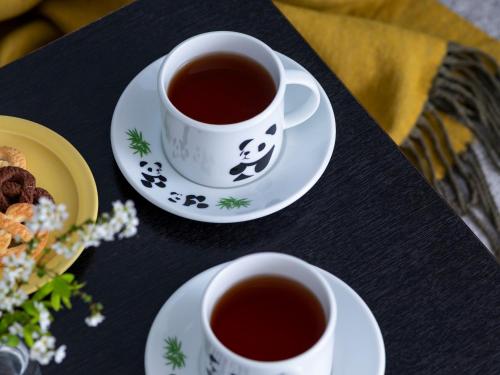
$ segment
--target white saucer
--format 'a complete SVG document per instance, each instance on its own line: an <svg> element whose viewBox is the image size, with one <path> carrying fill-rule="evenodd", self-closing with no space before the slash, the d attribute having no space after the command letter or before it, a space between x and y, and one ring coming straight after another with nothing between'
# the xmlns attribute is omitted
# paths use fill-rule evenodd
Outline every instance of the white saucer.
<svg viewBox="0 0 500 375"><path fill-rule="evenodd" d="M156 89L156 81L162 58L158 59L143 70L133 79L122 94L114 111L111 128L111 140L114 157L121 171L129 183L145 198L157 206L171 213L187 218L200 221L222 223L237 222L255 219L275 212L291 204L307 192L318 180L326 168L333 152L336 133L334 114L329 99L320 86L321 102L318 111L305 123L285 131L283 151L273 168L261 178L249 184L233 188L218 189L199 185L185 178L170 166L164 154L161 144L161 134L160 103ZM307 91L296 86L287 87L285 104L288 109L302 102L302 96L307 95ZM134 153L137 149L131 149L128 132L135 130L149 146L142 149L145 153ZM286 68L305 69L289 58L278 53Z"/></svg>
<svg viewBox="0 0 500 375"><path fill-rule="evenodd" d="M162 307L155 319L148 336L145 354L145 369L146 375L200 375L198 367L202 341L200 312L202 295L209 281L225 264L206 270L188 281L173 294ZM383 375L385 370L385 349L380 329L373 315L362 299L345 283L322 269L321 271L333 289L337 301L338 317L335 336L334 363L332 375ZM184 367L174 369L165 358L167 339L176 340L181 344L181 350L185 355Z"/></svg>

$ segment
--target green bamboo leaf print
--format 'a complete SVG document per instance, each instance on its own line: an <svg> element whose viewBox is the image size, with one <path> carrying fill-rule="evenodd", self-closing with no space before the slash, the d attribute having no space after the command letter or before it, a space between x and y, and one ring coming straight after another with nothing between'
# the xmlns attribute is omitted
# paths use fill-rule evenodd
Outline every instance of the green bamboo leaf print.
<svg viewBox="0 0 500 375"><path fill-rule="evenodd" d="M242 198L226 197L227 198L222 198L218 200L217 206L221 209L234 209L245 208L249 206L250 206L251 202L250 200L246 198Z"/></svg>
<svg viewBox="0 0 500 375"><path fill-rule="evenodd" d="M139 154L141 158L151 152L150 148L150 144L143 138L142 132L141 132L134 128L135 129L129 129L126 134L130 143L129 148L134 149L134 154Z"/></svg>
<svg viewBox="0 0 500 375"><path fill-rule="evenodd" d="M170 337L165 340L165 352L164 357L167 361L167 365L171 366L173 370L178 369L185 367L185 363L186 357L182 350L182 343L175 337Z"/></svg>

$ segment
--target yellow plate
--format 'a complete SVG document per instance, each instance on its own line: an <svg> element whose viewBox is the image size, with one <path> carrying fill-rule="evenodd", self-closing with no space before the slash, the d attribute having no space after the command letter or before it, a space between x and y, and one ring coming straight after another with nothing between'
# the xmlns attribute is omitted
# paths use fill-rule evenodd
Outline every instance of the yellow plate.
<svg viewBox="0 0 500 375"><path fill-rule="evenodd" d="M69 142L59 135L46 127L30 121L18 118L6 116L0 116L0 146L10 146L20 150L25 154L27 162L27 168L36 178L37 186L45 189L51 193L56 203L64 203L68 210L69 216L64 231L73 224L77 224L89 219L96 219L98 209L98 195L96 185L91 170L81 155ZM48 269L61 273L67 270L81 254L83 247L70 260L55 254L46 255ZM25 291L32 292L42 285L44 281L32 276Z"/></svg>

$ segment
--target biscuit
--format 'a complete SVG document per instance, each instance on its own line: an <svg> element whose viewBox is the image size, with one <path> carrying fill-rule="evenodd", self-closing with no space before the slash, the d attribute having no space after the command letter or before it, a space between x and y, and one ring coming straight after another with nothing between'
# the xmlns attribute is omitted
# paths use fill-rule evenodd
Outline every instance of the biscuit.
<svg viewBox="0 0 500 375"><path fill-rule="evenodd" d="M26 169L26 158L22 152L12 147L6 146L2 146L0 149L0 167L12 166L21 168Z"/></svg>
<svg viewBox="0 0 500 375"><path fill-rule="evenodd" d="M9 166L7 167L0 168L0 212L5 212L10 205L14 203L33 203L33 199L36 183L34 176L23 168Z"/></svg>
<svg viewBox="0 0 500 375"><path fill-rule="evenodd" d="M23 223L32 218L34 212L32 204L24 203L18 203L10 206L7 210L5 214L0 213L0 257L13 254L19 255L22 252L26 251L27 247L26 243L33 239L33 234ZM32 251L32 257L38 257L47 244L48 238L48 232L41 232L36 234L36 237L38 241L37 245ZM20 243L12 245L12 240L20 241Z"/></svg>

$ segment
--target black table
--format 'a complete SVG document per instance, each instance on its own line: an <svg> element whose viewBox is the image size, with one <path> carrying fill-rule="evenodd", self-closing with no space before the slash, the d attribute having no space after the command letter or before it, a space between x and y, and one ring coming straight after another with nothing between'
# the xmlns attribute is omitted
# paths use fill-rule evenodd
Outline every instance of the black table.
<svg viewBox="0 0 500 375"><path fill-rule="evenodd" d="M206 268L248 253L265 250L280 251L296 255L335 274L353 287L370 306L379 323L385 340L387 355L387 374L500 374L500 270L494 259L466 226L439 197L402 155L396 146L360 106L342 84L268 0L152 1L137 2L0 70L0 113L22 117L44 124L66 137L83 155L93 171L98 187L102 210L109 210L111 200L131 198L136 201L141 219L140 234L135 239L105 245L97 251L86 251L72 269L89 284L87 289L106 305L107 320L99 329L91 330L84 325L85 308L79 305L70 313L62 312L54 328L59 341L68 344L68 357L62 365L45 368L44 374L142 374L146 337L154 317L169 295L184 282ZM111 117L115 104L127 84L139 71L187 37L210 30L234 30L254 35L299 62L317 77L332 101L337 119L337 141L332 161L317 185L299 201L278 213L252 222L221 225L199 223L179 218L162 211L143 199L126 183L113 160L109 137Z"/></svg>

